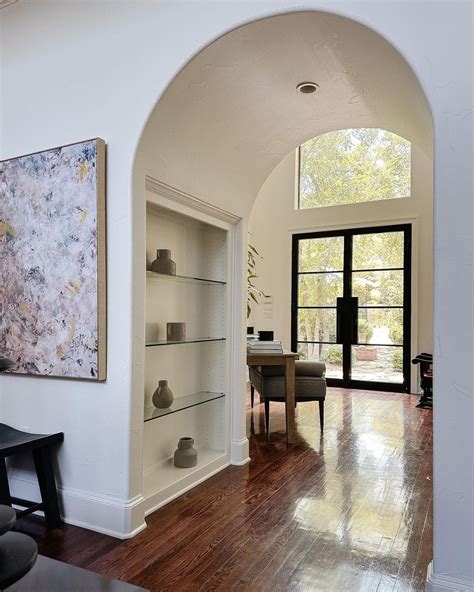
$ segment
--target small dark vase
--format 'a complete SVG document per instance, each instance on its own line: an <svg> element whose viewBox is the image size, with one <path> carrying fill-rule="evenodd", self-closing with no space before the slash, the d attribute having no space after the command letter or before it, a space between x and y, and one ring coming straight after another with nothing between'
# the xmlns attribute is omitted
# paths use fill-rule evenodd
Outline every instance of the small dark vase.
<svg viewBox="0 0 474 592"><path fill-rule="evenodd" d="M177 449L174 454L174 465L179 468L189 468L197 466L197 451L194 447L194 439L190 437L184 437L179 440Z"/></svg>
<svg viewBox="0 0 474 592"><path fill-rule="evenodd" d="M167 324L167 341L186 341L186 323L182 322L171 322Z"/></svg>
<svg viewBox="0 0 474 592"><path fill-rule="evenodd" d="M156 408L162 409L165 408L169 408L172 404L174 400L174 396L172 391L168 384L168 380L160 380L159 385L155 391L152 398L153 404Z"/></svg>
<svg viewBox="0 0 474 592"><path fill-rule="evenodd" d="M171 251L167 249L157 249L157 258L152 262L151 267L151 271L162 274L174 276L176 275L176 266L175 262L171 260Z"/></svg>

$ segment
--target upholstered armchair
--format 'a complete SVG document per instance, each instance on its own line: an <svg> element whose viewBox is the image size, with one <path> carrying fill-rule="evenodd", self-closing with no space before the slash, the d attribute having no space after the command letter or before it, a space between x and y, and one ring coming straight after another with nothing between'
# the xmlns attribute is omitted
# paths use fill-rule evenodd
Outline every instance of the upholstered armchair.
<svg viewBox="0 0 474 592"><path fill-rule="evenodd" d="M324 404L326 393L325 364L317 361L295 361L295 403L314 401L318 401L321 431L324 427ZM285 371L283 366L250 366L251 404L253 408L255 389L259 394L265 405L265 427L269 434L269 407L270 401L285 401Z"/></svg>

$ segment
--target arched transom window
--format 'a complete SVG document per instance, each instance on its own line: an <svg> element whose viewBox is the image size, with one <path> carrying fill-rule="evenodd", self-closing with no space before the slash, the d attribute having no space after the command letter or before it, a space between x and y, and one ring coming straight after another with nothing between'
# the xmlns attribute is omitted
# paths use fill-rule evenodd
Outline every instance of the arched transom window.
<svg viewBox="0 0 474 592"><path fill-rule="evenodd" d="M408 197L410 193L411 159L411 143L402 137L382 129L367 128L341 130L320 135L304 143L299 149L299 192L298 207L302 209L341 205Z"/></svg>

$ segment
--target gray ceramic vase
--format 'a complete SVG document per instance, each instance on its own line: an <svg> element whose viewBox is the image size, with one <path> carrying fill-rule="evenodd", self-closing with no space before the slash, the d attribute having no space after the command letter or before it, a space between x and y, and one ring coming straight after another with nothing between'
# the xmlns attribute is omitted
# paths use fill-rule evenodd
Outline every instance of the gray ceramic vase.
<svg viewBox="0 0 474 592"><path fill-rule="evenodd" d="M186 341L186 323L182 322L171 322L167 324L167 341Z"/></svg>
<svg viewBox="0 0 474 592"><path fill-rule="evenodd" d="M176 266L175 262L171 260L171 251L167 249L157 249L157 258L152 262L151 267L151 271L162 274L174 276L176 275Z"/></svg>
<svg viewBox="0 0 474 592"><path fill-rule="evenodd" d="M174 454L174 465L179 468L189 468L197 466L197 451L194 447L194 439L190 437L184 437L179 439L178 447Z"/></svg>
<svg viewBox="0 0 474 592"><path fill-rule="evenodd" d="M161 409L165 409L170 407L174 400L174 396L172 391L168 384L168 380L160 380L158 386L153 395L152 399L153 405L157 408Z"/></svg>

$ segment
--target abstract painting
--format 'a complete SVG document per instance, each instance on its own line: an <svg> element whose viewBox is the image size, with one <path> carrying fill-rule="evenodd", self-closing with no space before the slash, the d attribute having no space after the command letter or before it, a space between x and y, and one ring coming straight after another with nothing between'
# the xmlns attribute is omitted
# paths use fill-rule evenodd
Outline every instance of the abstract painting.
<svg viewBox="0 0 474 592"><path fill-rule="evenodd" d="M9 373L93 380L106 380L106 338L105 201L105 141L93 139L4 161L0 165L0 356L12 359L16 364Z"/></svg>

